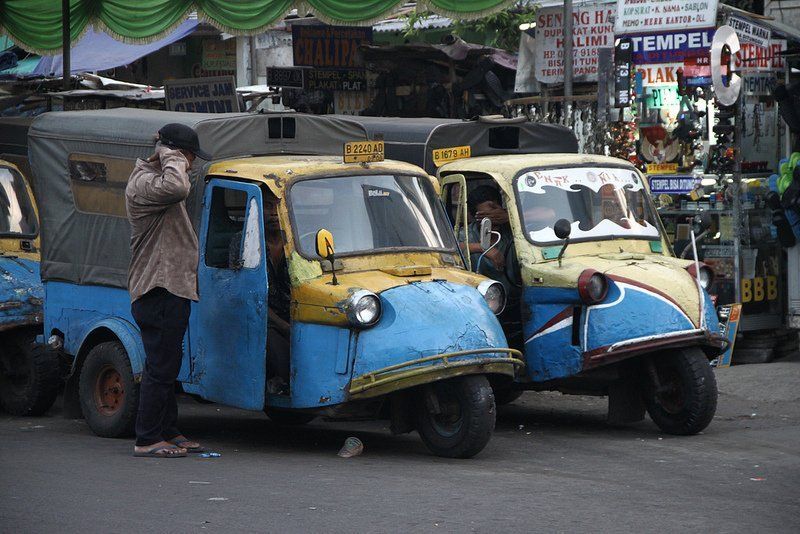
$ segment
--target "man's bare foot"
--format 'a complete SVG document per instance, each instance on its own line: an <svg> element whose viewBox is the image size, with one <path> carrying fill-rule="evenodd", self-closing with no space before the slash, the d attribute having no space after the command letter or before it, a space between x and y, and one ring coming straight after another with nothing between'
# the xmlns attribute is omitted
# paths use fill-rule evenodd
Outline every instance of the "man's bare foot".
<svg viewBox="0 0 800 534"><path fill-rule="evenodd" d="M162 441L151 445L134 447L134 456L139 457L169 458L174 457L185 457L187 452L185 448L178 447L170 442Z"/></svg>

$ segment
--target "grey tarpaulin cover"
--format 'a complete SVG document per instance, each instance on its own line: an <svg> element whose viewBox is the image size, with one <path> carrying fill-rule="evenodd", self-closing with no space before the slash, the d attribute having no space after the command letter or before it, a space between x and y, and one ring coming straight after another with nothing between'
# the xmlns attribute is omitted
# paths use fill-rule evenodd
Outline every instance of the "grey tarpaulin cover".
<svg viewBox="0 0 800 534"><path fill-rule="evenodd" d="M554 153L578 153L578 143L574 133L564 126L531 122L524 119L483 119L468 121L453 119L427 118L396 118L356 116L352 118L365 126L371 139L384 138L386 158L404 161L423 167L429 173L435 173L432 157L433 149L470 145L472 157L502 154Z"/></svg>
<svg viewBox="0 0 800 534"><path fill-rule="evenodd" d="M367 139L364 127L343 117L318 116L298 114L197 114L126 108L107 110L45 113L34 120L29 132L29 154L37 193L41 223L42 258L41 279L127 288L130 228L126 218L78 211L73 195L68 160L71 154L89 154L128 159L145 158L153 153L155 133L166 123L177 122L193 127L198 134L201 147L212 155L215 161L257 155L282 154L341 155L343 142ZM197 178L204 176L209 164L197 159L192 170L194 186L187 203L190 215L198 228L204 180Z"/></svg>

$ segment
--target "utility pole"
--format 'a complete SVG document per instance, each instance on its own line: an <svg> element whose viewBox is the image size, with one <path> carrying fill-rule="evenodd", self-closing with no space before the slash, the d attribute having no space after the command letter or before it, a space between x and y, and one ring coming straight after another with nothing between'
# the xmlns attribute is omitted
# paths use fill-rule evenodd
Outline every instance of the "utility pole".
<svg viewBox="0 0 800 534"><path fill-rule="evenodd" d="M63 91L71 90L71 63L70 59L71 53L70 11L70 0L62 0L62 59Z"/></svg>
<svg viewBox="0 0 800 534"><path fill-rule="evenodd" d="M572 103L571 97L573 96L573 19L572 14L573 8L573 4L572 0L565 0L563 11L563 36L564 40L563 51L564 84L565 110L570 110Z"/></svg>

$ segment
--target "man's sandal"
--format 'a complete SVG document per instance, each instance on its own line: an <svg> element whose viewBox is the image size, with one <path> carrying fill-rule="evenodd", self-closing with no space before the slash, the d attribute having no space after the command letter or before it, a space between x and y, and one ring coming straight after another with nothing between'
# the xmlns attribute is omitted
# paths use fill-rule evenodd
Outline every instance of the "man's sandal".
<svg viewBox="0 0 800 534"><path fill-rule="evenodd" d="M186 451L180 448L173 446L162 446L146 451L138 452L134 451L133 457L167 458L175 458L186 457L187 455Z"/></svg>
<svg viewBox="0 0 800 534"><path fill-rule="evenodd" d="M198 445L193 447L188 445L188 444L193 442L188 439L174 439L172 440L166 440L170 443L177 447L184 449L189 453L202 453L207 451L202 446Z"/></svg>

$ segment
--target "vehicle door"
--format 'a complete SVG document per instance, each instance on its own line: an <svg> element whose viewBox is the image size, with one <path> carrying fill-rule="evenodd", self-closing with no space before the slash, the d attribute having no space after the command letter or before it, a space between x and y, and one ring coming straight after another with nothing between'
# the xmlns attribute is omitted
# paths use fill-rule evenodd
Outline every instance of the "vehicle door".
<svg viewBox="0 0 800 534"><path fill-rule="evenodd" d="M469 248L469 242L467 200L467 193L466 180L464 174L451 174L444 177L440 178L441 190L441 197L445 207L447 214L450 218L457 240L462 248L463 254L468 270L472 270Z"/></svg>
<svg viewBox="0 0 800 534"><path fill-rule="evenodd" d="M200 301L194 304L190 323L191 381L200 388L201 396L209 400L243 408L260 410L264 407L266 374L267 274L262 196L259 186L214 178L207 184L203 202L203 213L200 234L200 255L198 278Z"/></svg>

